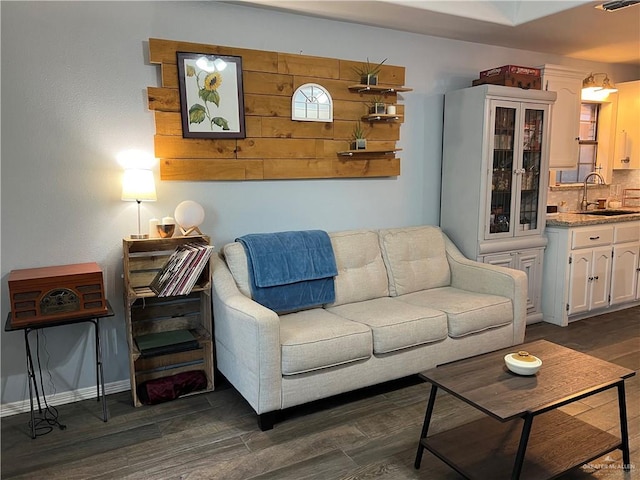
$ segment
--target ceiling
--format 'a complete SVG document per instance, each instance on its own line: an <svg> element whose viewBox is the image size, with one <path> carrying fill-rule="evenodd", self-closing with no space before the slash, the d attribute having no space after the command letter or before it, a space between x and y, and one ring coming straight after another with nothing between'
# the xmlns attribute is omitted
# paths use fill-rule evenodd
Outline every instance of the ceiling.
<svg viewBox="0 0 640 480"><path fill-rule="evenodd" d="M426 0L370 0L350 1L322 0L239 0L240 2L272 9L440 37L560 55L583 60L640 66L640 4L609 12L595 8L603 2L584 1L489 0L450 0L446 1Z"/></svg>

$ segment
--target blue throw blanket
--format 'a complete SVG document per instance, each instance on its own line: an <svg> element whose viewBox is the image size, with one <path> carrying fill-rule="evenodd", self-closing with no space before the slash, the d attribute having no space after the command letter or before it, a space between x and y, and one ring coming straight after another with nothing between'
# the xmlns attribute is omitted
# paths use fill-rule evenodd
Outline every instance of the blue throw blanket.
<svg viewBox="0 0 640 480"><path fill-rule="evenodd" d="M263 234L250 234L235 239L244 245L248 260L249 279L253 297L255 301L279 313L283 313L333 302L335 298L333 276L337 275L337 268L331 243L327 233L318 229L308 231L283 232Z"/></svg>

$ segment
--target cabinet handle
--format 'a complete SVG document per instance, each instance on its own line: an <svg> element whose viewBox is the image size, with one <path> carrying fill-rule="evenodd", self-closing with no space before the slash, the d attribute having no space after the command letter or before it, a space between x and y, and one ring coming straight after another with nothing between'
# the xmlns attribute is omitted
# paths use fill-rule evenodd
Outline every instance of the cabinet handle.
<svg viewBox="0 0 640 480"><path fill-rule="evenodd" d="M594 276L594 278L593 276L594 280L598 280L599 278L599 276Z"/></svg>
<svg viewBox="0 0 640 480"><path fill-rule="evenodd" d="M589 237L590 240L597 240L601 237L599 236L595 236L593 237Z"/></svg>
<svg viewBox="0 0 640 480"><path fill-rule="evenodd" d="M593 281L594 278L590 276L589 278L588 276L588 281Z"/></svg>

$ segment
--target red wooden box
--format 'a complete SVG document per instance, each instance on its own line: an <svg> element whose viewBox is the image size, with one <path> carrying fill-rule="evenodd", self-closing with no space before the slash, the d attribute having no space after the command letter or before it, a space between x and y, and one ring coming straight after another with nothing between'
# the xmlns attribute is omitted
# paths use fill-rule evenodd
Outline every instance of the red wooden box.
<svg viewBox="0 0 640 480"><path fill-rule="evenodd" d="M487 76L472 81L473 86L484 84L493 84L528 89L541 90L541 76L536 76L521 74L504 73L499 75Z"/></svg>
<svg viewBox="0 0 640 480"><path fill-rule="evenodd" d="M479 77L481 78L485 77L490 76L502 75L507 73L514 74L521 74L535 76L539 77L541 74L541 70L537 68L512 65L506 65L494 68L483 71L481 71Z"/></svg>
<svg viewBox="0 0 640 480"><path fill-rule="evenodd" d="M102 271L97 263L84 263L67 265L17 270L12 270L9 275L8 282L12 316L11 325L17 327L66 319L84 317L103 314L107 312L107 308Z"/></svg>

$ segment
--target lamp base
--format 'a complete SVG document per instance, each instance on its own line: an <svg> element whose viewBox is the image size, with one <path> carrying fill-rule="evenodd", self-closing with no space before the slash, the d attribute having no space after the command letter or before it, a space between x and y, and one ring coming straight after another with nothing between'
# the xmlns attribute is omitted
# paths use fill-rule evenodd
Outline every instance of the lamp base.
<svg viewBox="0 0 640 480"><path fill-rule="evenodd" d="M149 235L147 234L131 234L130 237L132 239L148 239L149 237Z"/></svg>
<svg viewBox="0 0 640 480"><path fill-rule="evenodd" d="M188 236L195 232L199 235L203 235L198 226L194 226L187 229L180 227L180 230L183 236Z"/></svg>

